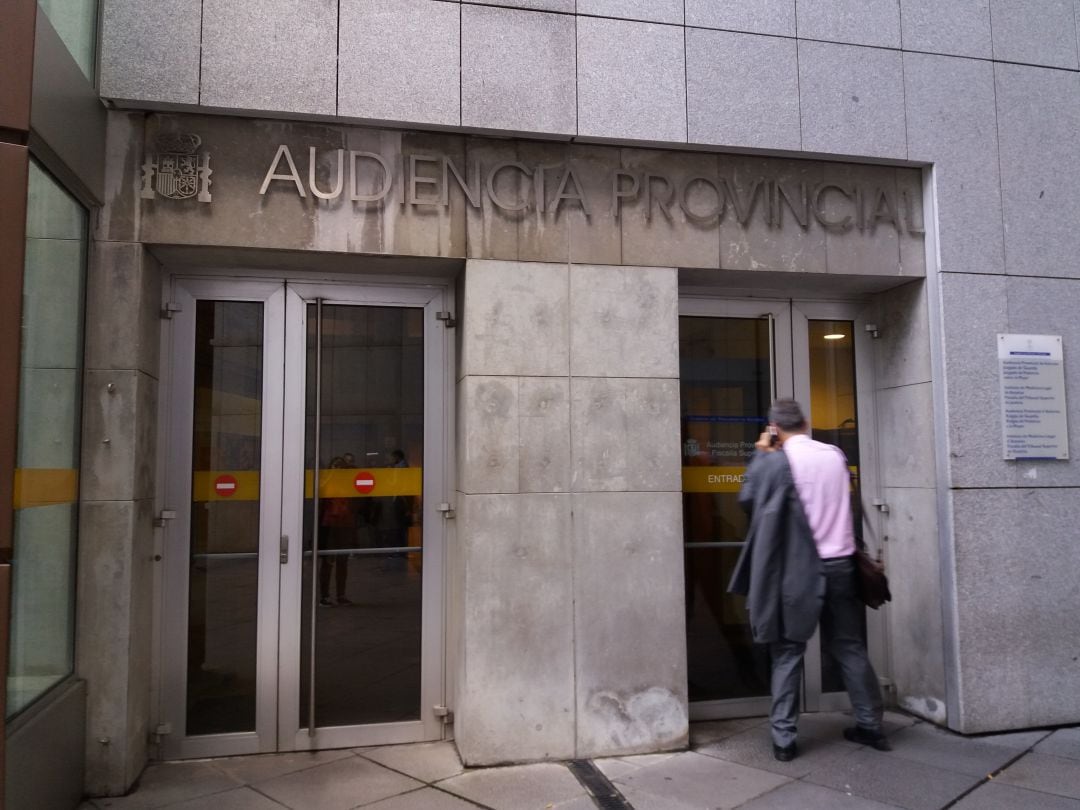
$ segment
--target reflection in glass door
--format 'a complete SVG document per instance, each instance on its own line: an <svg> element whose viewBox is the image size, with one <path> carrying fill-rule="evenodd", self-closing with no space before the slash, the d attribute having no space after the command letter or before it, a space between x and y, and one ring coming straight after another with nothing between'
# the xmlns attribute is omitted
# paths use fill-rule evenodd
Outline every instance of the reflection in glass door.
<svg viewBox="0 0 1080 810"><path fill-rule="evenodd" d="M330 305L307 303L305 468L313 472L304 481L304 563L301 608L300 727L344 726L416 720L420 718L422 566L422 477L424 446L424 312L416 308Z"/></svg>
<svg viewBox="0 0 1080 810"><path fill-rule="evenodd" d="M442 693L442 520L445 402L445 328L434 315L446 306L441 288L370 288L341 284L297 285L281 281L175 280L176 316L167 333L171 348L165 507L159 521L163 527L162 662L161 719L167 729L162 752L170 758L396 743L440 738Z"/></svg>
<svg viewBox="0 0 1080 810"><path fill-rule="evenodd" d="M199 300L195 305L195 350L188 604L186 730L192 736L256 730L256 667L259 559L260 500L258 484L261 462L263 362L263 304L258 302Z"/></svg>

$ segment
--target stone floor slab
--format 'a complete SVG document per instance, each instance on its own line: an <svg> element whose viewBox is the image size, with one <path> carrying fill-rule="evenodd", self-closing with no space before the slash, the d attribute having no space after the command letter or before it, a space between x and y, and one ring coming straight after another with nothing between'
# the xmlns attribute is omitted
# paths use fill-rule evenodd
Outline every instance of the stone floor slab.
<svg viewBox="0 0 1080 810"><path fill-rule="evenodd" d="M984 777L996 772L1017 756L1018 751L1002 746L989 744L957 735L926 724L922 724L903 729L890 737L894 756L977 777Z"/></svg>
<svg viewBox="0 0 1080 810"><path fill-rule="evenodd" d="M436 742L410 745L389 746L359 750L359 755L426 783L436 782L463 773L464 769L453 742Z"/></svg>
<svg viewBox="0 0 1080 810"><path fill-rule="evenodd" d="M714 810L718 806L711 800L707 803L687 803L674 799L669 796L658 796L629 788L625 788L620 792L635 810Z"/></svg>
<svg viewBox="0 0 1080 810"><path fill-rule="evenodd" d="M896 806L882 803L806 782L799 781L788 784L755 799L742 806L739 810L807 810L814 808L833 810L896 810Z"/></svg>
<svg viewBox="0 0 1080 810"><path fill-rule="evenodd" d="M974 777L922 764L871 749L854 751L850 756L829 762L805 777L806 781L865 798L914 810L938 810L975 785L978 780Z"/></svg>
<svg viewBox="0 0 1080 810"><path fill-rule="evenodd" d="M688 805L715 808L734 808L789 781L786 777L687 751L659 764L639 769L616 780L616 785Z"/></svg>
<svg viewBox="0 0 1080 810"><path fill-rule="evenodd" d="M746 718L698 722L690 724L690 748L695 749L700 746L721 740L752 728L764 727L766 720L760 718Z"/></svg>
<svg viewBox="0 0 1080 810"><path fill-rule="evenodd" d="M1059 795L1080 800L1080 761L1038 753L1029 753L1003 771L994 781L997 782Z"/></svg>
<svg viewBox="0 0 1080 810"><path fill-rule="evenodd" d="M593 763L609 780L613 781L638 769L639 766L634 765L618 758L593 759Z"/></svg>
<svg viewBox="0 0 1080 810"><path fill-rule="evenodd" d="M1026 808L1042 810L1080 810L1080 800L1025 789L1000 783L996 780L980 786L953 806L952 810L1017 810L1017 808Z"/></svg>
<svg viewBox="0 0 1080 810"><path fill-rule="evenodd" d="M278 776L303 770L351 756L348 750L337 749L324 751L298 752L220 758L213 760L213 766L244 784L250 784Z"/></svg>
<svg viewBox="0 0 1080 810"><path fill-rule="evenodd" d="M852 754L858 747L844 741L831 742L808 736L802 737L798 743L799 755L790 762L779 762L774 758L772 742L765 728L749 730L720 741L696 748L698 753L758 769L770 771L791 778L800 778L832 760Z"/></svg>
<svg viewBox="0 0 1080 810"><path fill-rule="evenodd" d="M1060 729L1050 734L1033 747L1036 753L1080 760L1080 728L1071 728L1067 729Z"/></svg>
<svg viewBox="0 0 1080 810"><path fill-rule="evenodd" d="M1048 736L1050 732L1046 730L1032 730L1034 731L1008 732L999 734L981 735L966 738L985 744L998 745L1020 751L1024 751L1032 748Z"/></svg>
<svg viewBox="0 0 1080 810"><path fill-rule="evenodd" d="M438 783L440 788L496 810L544 810L552 805L585 795L585 790L564 765L555 763L538 763L538 764L482 769L467 772Z"/></svg>
<svg viewBox="0 0 1080 810"><path fill-rule="evenodd" d="M422 783L397 773L370 761L352 755L347 758L256 783L255 788L293 810L348 810L421 787Z"/></svg>
<svg viewBox="0 0 1080 810"><path fill-rule="evenodd" d="M478 805L467 801L435 788L427 787L418 790L409 792L363 806L363 810L478 810Z"/></svg>
<svg viewBox="0 0 1080 810"><path fill-rule="evenodd" d="M148 767L138 781L136 789L128 796L95 800L99 807L111 810L145 810L162 807L198 797L221 793L243 785L240 781L220 771L209 761L157 763Z"/></svg>
<svg viewBox="0 0 1080 810"><path fill-rule="evenodd" d="M169 810L282 810L282 805L248 787L243 787L221 793L168 805Z"/></svg>
<svg viewBox="0 0 1080 810"><path fill-rule="evenodd" d="M855 726L855 720L849 712L829 712L805 714L800 715L798 722L798 731L801 736L812 736L832 741L843 740L843 730ZM890 735L919 722L910 717L889 711L883 719L883 730L886 735Z"/></svg>

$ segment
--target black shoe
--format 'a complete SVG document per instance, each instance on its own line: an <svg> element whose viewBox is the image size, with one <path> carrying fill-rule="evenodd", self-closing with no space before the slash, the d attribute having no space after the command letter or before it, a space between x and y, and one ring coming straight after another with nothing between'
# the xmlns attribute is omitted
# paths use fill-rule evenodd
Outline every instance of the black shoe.
<svg viewBox="0 0 1080 810"><path fill-rule="evenodd" d="M788 746L782 747L775 744L773 746L773 751L775 759L781 762L788 762L794 759L797 755L797 747L795 743L793 743Z"/></svg>
<svg viewBox="0 0 1080 810"><path fill-rule="evenodd" d="M868 746L880 751L891 751L892 747L884 734L857 725L843 730L843 735L848 741Z"/></svg>

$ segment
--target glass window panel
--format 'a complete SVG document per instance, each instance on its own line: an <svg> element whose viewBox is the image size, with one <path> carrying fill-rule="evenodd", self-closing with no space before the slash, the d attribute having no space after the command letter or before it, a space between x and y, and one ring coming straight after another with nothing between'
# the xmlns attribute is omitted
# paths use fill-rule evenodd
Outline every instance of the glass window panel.
<svg viewBox="0 0 1080 810"><path fill-rule="evenodd" d="M769 664L764 648L752 643L744 600L725 592L747 530L747 518L737 502L740 480L752 453L771 399L771 351L767 321L761 319L681 317L680 322L680 368L687 634L690 701L714 700L767 695ZM702 545L718 542L732 543L731 548Z"/></svg>
<svg viewBox="0 0 1080 810"><path fill-rule="evenodd" d="M852 477L852 505L856 530L861 527L861 504L859 494L859 455L857 393L854 346L854 323L850 321L826 320L811 320L808 325L809 333L809 370L811 394L810 408L813 438L840 447L846 455ZM827 649L822 648L822 688L824 692L843 691L844 687L838 667ZM865 622L862 634L865 641Z"/></svg>
<svg viewBox="0 0 1080 810"><path fill-rule="evenodd" d="M422 495L424 378L422 309L326 305L322 309L321 415L319 445L319 537L315 667L315 725L321 727L414 720L420 716L421 599L422 587ZM319 338L315 305L308 305L306 466L308 471L305 500L300 703L302 727L308 726L309 705L313 498L312 483L315 458L316 350Z"/></svg>
<svg viewBox="0 0 1080 810"><path fill-rule="evenodd" d="M196 304L193 458L189 586L187 734L195 735L255 730L260 499L259 478L261 455L263 349L263 304L254 302L203 301Z"/></svg>
<svg viewBox="0 0 1080 810"><path fill-rule="evenodd" d="M12 609L7 711L9 717L23 710L74 670L74 609L78 479L77 474L81 415L82 333L88 214L43 168L32 162L29 169L27 238L23 285L17 467L16 471Z"/></svg>
<svg viewBox="0 0 1080 810"><path fill-rule="evenodd" d="M89 82L94 85L97 35L98 0L38 0L39 9L43 11Z"/></svg>

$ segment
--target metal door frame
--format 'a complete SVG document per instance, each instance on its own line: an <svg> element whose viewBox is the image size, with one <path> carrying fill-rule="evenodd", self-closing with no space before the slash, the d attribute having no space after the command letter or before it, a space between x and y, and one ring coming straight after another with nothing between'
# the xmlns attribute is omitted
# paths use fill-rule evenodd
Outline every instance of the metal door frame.
<svg viewBox="0 0 1080 810"><path fill-rule="evenodd" d="M195 758L441 739L445 730L434 708L445 703L445 588L446 520L439 504L451 501L453 400L447 387L453 382L452 343L436 313L450 310L453 292L446 283L395 284L353 276L328 276L322 283L292 282L286 272L242 273L225 269L171 275L163 286L163 302L170 315L163 325L160 471L159 518L160 596L156 603L157 730L163 759ZM422 598L421 719L414 722L318 729L314 741L298 726L298 705L287 706L294 687L284 656L299 652L299 613L287 618L283 588L299 585L303 500L288 493L303 494L304 399L306 352L305 296L317 294L328 303L416 307L425 309L425 384L423 502L424 541ZM190 737L186 733L188 584L194 392L195 302L200 299L263 302L263 375L257 647L256 724L255 731ZM291 566L279 563L283 535L289 537ZM295 624L295 642L285 642L286 626ZM299 656L291 669L299 674Z"/></svg>
<svg viewBox="0 0 1080 810"><path fill-rule="evenodd" d="M723 299L712 297L694 297L682 296L679 305L679 317L688 317L755 319L770 318L772 327L771 361L773 398L794 396L792 361L791 318L791 306L788 301L775 299ZM753 716L768 714L771 699L766 696L694 702L689 704L690 721Z"/></svg>
<svg viewBox="0 0 1080 810"><path fill-rule="evenodd" d="M876 397L872 337L867 329L870 304L856 301L809 301L796 299L756 298L725 299L713 297L716 293L687 291L680 298L679 316L743 318L757 318L771 314L774 319L773 343L774 397L791 396L803 404L811 421L810 403L808 321L822 319L848 320L853 321L860 448L860 468L865 524L870 528L865 537L873 552L879 551L882 534L881 515L869 508L880 491L879 459L876 440ZM804 662L803 711L833 711L850 708L846 692L822 693L820 633L816 632L808 644ZM690 703L690 719L695 721L769 714L770 697L762 696ZM883 684L889 683L887 623L884 609L867 613L868 644L871 660Z"/></svg>
<svg viewBox="0 0 1080 810"><path fill-rule="evenodd" d="M277 612L279 576L276 549L280 532L281 457L284 380L284 366L272 359L283 357L285 335L280 326L284 318L285 286L279 282L172 278L169 303L177 307L168 323L171 356L163 400L169 405L167 446L163 454L164 498L163 513L176 515L162 522L161 689L162 751L164 758L184 758L259 753L275 750L276 680L264 676L277 668ZM190 526L194 393L195 302L203 300L263 302L263 378L260 504L258 615L256 638L256 729L252 732L188 737L186 730L186 711Z"/></svg>
<svg viewBox="0 0 1080 810"><path fill-rule="evenodd" d="M804 301L794 300L792 306L793 357L807 359L794 365L796 399L805 405L807 419L812 423L809 371L809 320L844 320L853 322L853 332L860 462L859 466L864 524L869 530L864 535L871 552L876 553L880 548L882 526L880 513L870 508L880 492L879 457L876 440L876 397L872 337L867 328L868 304L857 302ZM851 708L847 692L822 693L820 629L808 643L804 666L804 694L803 705L805 711L836 711ZM888 683L887 628L883 610L867 611L867 638L870 657L880 680Z"/></svg>
<svg viewBox="0 0 1080 810"><path fill-rule="evenodd" d="M438 505L448 500L442 472L447 466L446 442L443 434L446 403L445 325L435 316L446 308L442 290L429 288L362 287L355 284L303 282L289 285L286 306L285 378L294 382L285 391L284 476L282 502L282 534L288 538L290 564L282 567L278 734L281 751L377 745L438 739L442 737L442 721L435 713L435 705L443 703L443 575L445 556L445 518ZM320 298L324 305L397 306L423 308L425 364L423 494L423 571L422 588L420 720L359 726L317 727L314 738L300 724L300 663L303 513L305 421L307 344L307 305Z"/></svg>

